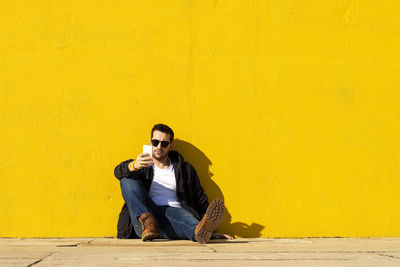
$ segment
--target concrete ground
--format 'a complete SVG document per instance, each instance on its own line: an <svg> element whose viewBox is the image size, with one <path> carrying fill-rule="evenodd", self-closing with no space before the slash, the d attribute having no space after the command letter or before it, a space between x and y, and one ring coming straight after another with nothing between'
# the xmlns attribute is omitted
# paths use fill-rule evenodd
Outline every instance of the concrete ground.
<svg viewBox="0 0 400 267"><path fill-rule="evenodd" d="M207 265L212 266L242 266L246 265L259 266L400 266L400 238L317 238L295 239L269 239L257 238L247 239L243 238L230 241L216 241L203 245L190 241L179 241L157 240L150 242L143 242L139 240L120 240L113 238L81 238L45 239L0 238L0 266L51 266L55 265L80 266L199 266Z"/></svg>

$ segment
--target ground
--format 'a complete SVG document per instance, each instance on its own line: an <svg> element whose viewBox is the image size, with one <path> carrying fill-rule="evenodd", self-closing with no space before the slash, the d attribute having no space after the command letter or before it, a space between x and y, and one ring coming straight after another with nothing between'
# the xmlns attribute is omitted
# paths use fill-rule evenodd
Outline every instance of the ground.
<svg viewBox="0 0 400 267"><path fill-rule="evenodd" d="M179 241L157 240L150 242L143 242L139 240L120 240L113 238L86 238L44 239L0 238L0 266L50 266L54 265L95 266L130 266L134 265L153 266L241 266L245 265L258 266L400 266L400 238L319 238L287 239L243 238L230 241L216 241L203 245L190 241Z"/></svg>

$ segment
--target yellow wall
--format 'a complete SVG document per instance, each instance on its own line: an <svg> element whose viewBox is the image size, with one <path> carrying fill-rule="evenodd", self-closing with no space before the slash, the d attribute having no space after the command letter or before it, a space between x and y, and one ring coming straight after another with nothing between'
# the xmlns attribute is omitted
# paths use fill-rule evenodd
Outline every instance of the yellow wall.
<svg viewBox="0 0 400 267"><path fill-rule="evenodd" d="M152 125L158 122L169 124L180 140L176 146L198 169L203 183L210 197L223 196L229 212L219 230L240 236L285 237L336 236L400 236L399 152L400 112L400 5L398 1L321 0L299 1L189 1L23 1L3 0L0 4L0 212L0 237L52 237L115 236L118 213L123 202L117 180L113 176L113 169L120 162L141 153L142 144L147 143Z"/></svg>

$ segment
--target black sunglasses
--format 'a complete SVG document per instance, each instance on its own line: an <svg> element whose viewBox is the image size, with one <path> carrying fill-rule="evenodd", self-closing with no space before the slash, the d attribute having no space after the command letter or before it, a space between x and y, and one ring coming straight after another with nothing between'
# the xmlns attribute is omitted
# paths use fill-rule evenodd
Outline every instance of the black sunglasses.
<svg viewBox="0 0 400 267"><path fill-rule="evenodd" d="M169 146L168 145L171 143L167 141L160 141L156 139L152 139L151 142L154 147L157 147L160 142L161 142L161 147L165 148Z"/></svg>

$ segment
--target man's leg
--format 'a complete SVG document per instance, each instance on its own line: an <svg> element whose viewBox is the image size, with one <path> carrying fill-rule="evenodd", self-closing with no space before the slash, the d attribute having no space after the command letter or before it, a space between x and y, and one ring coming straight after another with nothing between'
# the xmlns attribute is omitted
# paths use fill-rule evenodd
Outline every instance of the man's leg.
<svg viewBox="0 0 400 267"><path fill-rule="evenodd" d="M143 241L153 239L159 236L156 219L153 217L153 213L157 213L156 210L157 210L155 206L150 199L143 185L142 181L138 179L122 178L120 181L121 191L126 204L127 204L131 219L132 224L137 235L142 237Z"/></svg>
<svg viewBox="0 0 400 267"><path fill-rule="evenodd" d="M169 222L170 226L176 234L170 234L167 238L174 239L186 239L196 241L195 236L195 227L199 224L199 220L194 217L190 212L182 208L170 207L165 207L165 216Z"/></svg>
<svg viewBox="0 0 400 267"><path fill-rule="evenodd" d="M213 233L217 227L222 221L224 215L225 209L224 202L218 198L212 201L209 205L207 209L205 214L197 226L195 230L195 237L196 241L203 244L209 241Z"/></svg>
<svg viewBox="0 0 400 267"><path fill-rule="evenodd" d="M223 201L219 199L215 199L215 200L211 202L207 209L206 213L200 222L190 213L182 208L168 207L166 208L165 215L169 221L178 238L181 239L187 239L199 242L200 243L205 243L209 241L214 231L217 227L222 221L224 215L225 207Z"/></svg>

